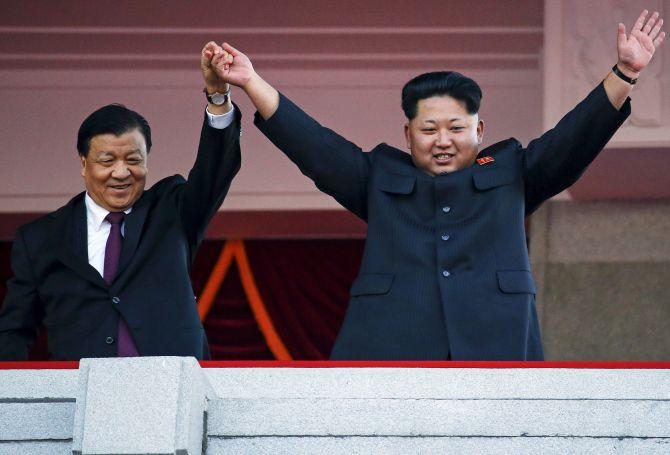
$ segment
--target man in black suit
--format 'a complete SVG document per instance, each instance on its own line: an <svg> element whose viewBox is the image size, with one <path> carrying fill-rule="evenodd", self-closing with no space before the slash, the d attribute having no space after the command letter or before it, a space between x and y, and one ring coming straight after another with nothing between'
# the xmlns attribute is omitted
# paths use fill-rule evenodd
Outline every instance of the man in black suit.
<svg viewBox="0 0 670 455"><path fill-rule="evenodd" d="M75 360L85 357L176 355L208 359L209 351L189 277L190 266L209 222L219 208L240 165L240 112L230 101L228 84L213 71L211 60L223 50L211 41L201 51L201 67L208 101L196 161L186 180L178 175L163 179L144 192L147 170L147 155L151 147L151 130L142 116L120 105L108 105L92 113L80 126L77 143L86 190L55 212L19 228L14 241L12 256L13 277L8 283L8 291L0 315L0 360L25 360L38 328L42 323L48 332L49 358L56 360Z"/></svg>
<svg viewBox="0 0 670 455"><path fill-rule="evenodd" d="M246 55L226 44L214 63L221 78L244 89L257 109L255 125L321 189L368 223L367 241L359 275L351 287L351 301L331 356L335 359L513 359L540 360L543 354L535 305L535 286L531 276L523 220L545 200L571 185L602 149L630 112L628 97L634 82L664 38L657 12L647 20L645 10L627 37L623 24L619 24L617 65L587 98L561 120L557 126L524 148L513 138L479 151L485 126L477 114L482 93L475 81L454 72L427 73L409 81L402 91L402 105L408 120L404 130L411 156L383 143L368 153L315 121L257 75Z"/></svg>

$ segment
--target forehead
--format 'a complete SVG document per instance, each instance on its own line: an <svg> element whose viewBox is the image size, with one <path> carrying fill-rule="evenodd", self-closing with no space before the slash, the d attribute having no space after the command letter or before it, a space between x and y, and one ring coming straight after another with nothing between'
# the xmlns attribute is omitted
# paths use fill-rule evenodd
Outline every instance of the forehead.
<svg viewBox="0 0 670 455"><path fill-rule="evenodd" d="M139 129L136 128L117 136L111 133L101 134L93 136L90 141L89 153L102 153L106 152L115 153L127 153L139 150L141 153L146 154L146 141L143 135Z"/></svg>
<svg viewBox="0 0 670 455"><path fill-rule="evenodd" d="M469 118L475 116L468 113L464 102L457 100L450 96L445 95L443 96L435 96L419 100L417 104L417 112L416 119L425 120L429 118L440 119L463 118Z"/></svg>

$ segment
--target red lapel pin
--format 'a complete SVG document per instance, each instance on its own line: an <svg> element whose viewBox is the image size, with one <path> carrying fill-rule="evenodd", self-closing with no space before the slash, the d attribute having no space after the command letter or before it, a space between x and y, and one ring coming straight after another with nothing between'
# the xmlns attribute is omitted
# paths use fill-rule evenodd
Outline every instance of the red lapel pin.
<svg viewBox="0 0 670 455"><path fill-rule="evenodd" d="M490 156L484 156L486 157L479 158L476 160L479 165L484 165L490 163L494 161L494 158Z"/></svg>

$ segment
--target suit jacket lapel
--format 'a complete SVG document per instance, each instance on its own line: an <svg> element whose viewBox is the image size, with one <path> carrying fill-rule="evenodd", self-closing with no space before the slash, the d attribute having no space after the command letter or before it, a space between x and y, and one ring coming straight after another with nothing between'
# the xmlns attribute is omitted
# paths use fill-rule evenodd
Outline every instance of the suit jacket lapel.
<svg viewBox="0 0 670 455"><path fill-rule="evenodd" d="M76 273L94 284L103 287L107 287L106 283L96 269L89 264L88 259L87 230L87 225L86 210L84 202L84 193L81 193L69 202L61 215L60 228L57 232L63 232L63 237L53 238L59 244L56 249L59 260L69 267Z"/></svg>
<svg viewBox="0 0 670 455"><path fill-rule="evenodd" d="M117 277L120 277L128 266L137 249L144 225L148 214L149 204L146 197L142 197L133 207L132 211L126 218L124 222L124 235Z"/></svg>

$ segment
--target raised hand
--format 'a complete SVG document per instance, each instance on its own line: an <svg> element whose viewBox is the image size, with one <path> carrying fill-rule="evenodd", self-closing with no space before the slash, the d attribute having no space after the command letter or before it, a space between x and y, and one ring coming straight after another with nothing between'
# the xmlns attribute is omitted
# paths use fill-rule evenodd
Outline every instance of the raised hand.
<svg viewBox="0 0 670 455"><path fill-rule="evenodd" d="M235 86L243 88L250 82L255 73L251 62L247 56L227 43L222 43L222 53L215 55L212 61L212 68L216 73L219 78Z"/></svg>
<svg viewBox="0 0 670 455"><path fill-rule="evenodd" d="M201 54L200 66L208 93L212 94L216 92L223 94L228 91L229 87L228 83L219 76L212 65L212 60L224 54L224 50L219 45L212 41L209 41L203 48Z"/></svg>
<svg viewBox="0 0 670 455"><path fill-rule="evenodd" d="M617 46L618 54L618 65L621 70L629 72L634 76L647 66L656 50L663 43L665 36L665 32L660 30L663 24L663 19L659 19L659 13L655 11L647 21L648 10L644 10L638 18L633 26L629 35L627 37L624 23L619 23L618 28Z"/></svg>

